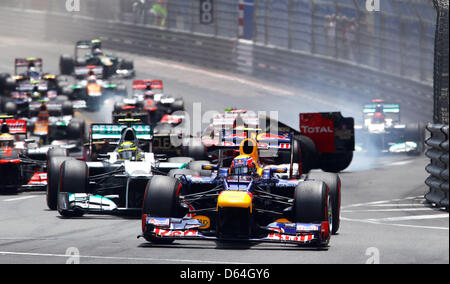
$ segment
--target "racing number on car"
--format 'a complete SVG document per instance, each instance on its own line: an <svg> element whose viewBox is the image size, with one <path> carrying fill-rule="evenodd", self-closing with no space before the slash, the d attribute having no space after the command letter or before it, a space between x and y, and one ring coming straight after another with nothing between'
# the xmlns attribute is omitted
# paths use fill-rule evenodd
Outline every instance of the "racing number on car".
<svg viewBox="0 0 450 284"><path fill-rule="evenodd" d="M200 3L200 23L203 24L212 24L213 22L213 10L214 12L213 5L213 0L201 0Z"/></svg>

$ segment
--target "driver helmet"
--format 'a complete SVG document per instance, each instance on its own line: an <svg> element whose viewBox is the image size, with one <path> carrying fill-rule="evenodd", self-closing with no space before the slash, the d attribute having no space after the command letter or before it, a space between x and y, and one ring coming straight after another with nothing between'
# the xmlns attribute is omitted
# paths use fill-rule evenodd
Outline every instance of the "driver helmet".
<svg viewBox="0 0 450 284"><path fill-rule="evenodd" d="M120 160L139 160L140 158L139 150L138 148L133 142L127 141L128 142L124 142L119 146L118 151L118 155Z"/></svg>
<svg viewBox="0 0 450 284"><path fill-rule="evenodd" d="M93 52L93 55L96 56L102 56L103 54L102 50L99 48L95 48Z"/></svg>
<svg viewBox="0 0 450 284"><path fill-rule="evenodd" d="M153 90L151 82L147 82L146 84L146 88L144 92L145 99L146 98L150 98L152 99L154 97L155 93Z"/></svg>
<svg viewBox="0 0 450 284"><path fill-rule="evenodd" d="M254 160L251 156L247 155L242 155L233 159L231 166L229 170L229 174L235 176L251 176L256 174L257 172L257 168L256 164Z"/></svg>
<svg viewBox="0 0 450 284"><path fill-rule="evenodd" d="M30 68L29 66L28 72L28 76L32 78L34 78L39 76L39 74L36 69L36 67L32 66Z"/></svg>
<svg viewBox="0 0 450 284"><path fill-rule="evenodd" d="M93 84L97 82L97 77L94 75L90 75L87 80L87 81L89 84Z"/></svg>
<svg viewBox="0 0 450 284"><path fill-rule="evenodd" d="M15 142L14 136L8 133L5 133L0 135L0 148L14 148L14 140Z"/></svg>
<svg viewBox="0 0 450 284"><path fill-rule="evenodd" d="M41 93L36 89L34 89L31 93L31 98L35 100L37 100L41 98Z"/></svg>

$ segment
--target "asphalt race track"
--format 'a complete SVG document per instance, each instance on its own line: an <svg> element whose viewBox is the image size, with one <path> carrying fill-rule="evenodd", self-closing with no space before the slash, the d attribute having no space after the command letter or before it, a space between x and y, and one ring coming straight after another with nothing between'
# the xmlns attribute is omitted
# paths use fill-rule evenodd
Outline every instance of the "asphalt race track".
<svg viewBox="0 0 450 284"><path fill-rule="evenodd" d="M340 234L332 236L329 249L323 250L279 244L263 244L252 246L223 246L212 242L190 241L178 241L170 246L156 246L136 238L140 231L140 219L129 216L86 215L77 219L62 219L57 212L47 210L44 192L22 192L17 195L0 195L0 263L60 263L73 262L73 255L79 255L79 263L147 263L170 264L243 264L356 263L449 263L449 214L445 211L433 208L425 204L423 196L427 191L424 181L427 175L424 169L428 162L426 157L390 156L368 157L359 153L350 168L341 174L343 184ZM258 111L279 111L279 119L293 126L297 125L299 112L330 111L341 110L345 116L360 117L360 103L355 100L354 104L326 94L312 93L279 85L165 60L124 54L134 60L138 78L163 79L166 93L184 98L187 110L193 120L202 118L199 114L194 115L199 106L192 104L201 102L201 111L215 110L220 111L232 106ZM73 53L73 45L56 42L38 42L26 39L0 38L0 71L13 73L13 58L34 56L44 58L44 71L57 73L60 53ZM88 123L109 121L113 104L110 100L98 113L84 112L77 114L86 119ZM416 120L425 120L423 116Z"/></svg>

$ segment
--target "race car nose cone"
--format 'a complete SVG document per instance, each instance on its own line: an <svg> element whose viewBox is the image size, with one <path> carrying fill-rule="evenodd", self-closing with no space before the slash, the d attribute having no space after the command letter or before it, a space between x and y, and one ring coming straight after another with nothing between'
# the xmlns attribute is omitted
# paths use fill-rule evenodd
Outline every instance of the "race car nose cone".
<svg viewBox="0 0 450 284"><path fill-rule="evenodd" d="M241 208L249 208L251 213L252 211L252 198L247 192L231 191L224 191L219 195L217 203L217 207L220 208L234 207Z"/></svg>

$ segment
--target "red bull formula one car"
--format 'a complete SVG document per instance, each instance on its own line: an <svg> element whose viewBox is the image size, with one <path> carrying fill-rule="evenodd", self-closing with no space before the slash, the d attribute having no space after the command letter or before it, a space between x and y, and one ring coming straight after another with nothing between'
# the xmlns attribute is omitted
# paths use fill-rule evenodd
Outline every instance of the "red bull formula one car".
<svg viewBox="0 0 450 284"><path fill-rule="evenodd" d="M250 135L239 145L239 154L233 160L229 168L218 165L203 165L202 169L211 171L209 175L200 176L189 170L171 170L168 177L156 176L148 182L144 198L142 220L142 237L151 243L169 244L176 240L244 241L253 243L268 242L286 243L324 247L328 246L331 234L336 233L339 227L341 184L338 174L326 173L315 173L302 176L298 170L289 165L264 165L259 158L260 151L255 135ZM219 147L220 152L237 146L224 144Z"/></svg>

